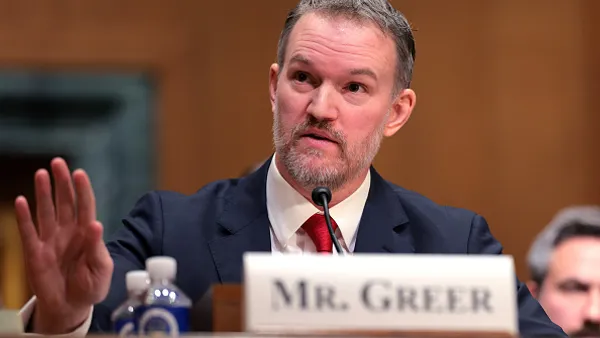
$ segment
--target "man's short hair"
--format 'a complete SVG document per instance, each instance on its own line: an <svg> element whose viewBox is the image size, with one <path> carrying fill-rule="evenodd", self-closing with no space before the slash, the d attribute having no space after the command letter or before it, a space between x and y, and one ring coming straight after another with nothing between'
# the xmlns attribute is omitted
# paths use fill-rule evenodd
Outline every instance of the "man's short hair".
<svg viewBox="0 0 600 338"><path fill-rule="evenodd" d="M547 274L550 259L553 251L558 245L571 238L578 237L596 237L600 238L600 206L575 206L562 209L552 220L541 233L538 234L531 247L528 254L527 260L532 279L541 286Z"/></svg>
<svg viewBox="0 0 600 338"><path fill-rule="evenodd" d="M279 67L283 69L289 37L293 28L302 15L314 12L334 17L340 16L360 22L373 22L387 35L394 40L396 47L397 61L394 91L410 87L415 57L415 43L411 27L405 17L386 0L301 0L289 13L279 39L277 56Z"/></svg>

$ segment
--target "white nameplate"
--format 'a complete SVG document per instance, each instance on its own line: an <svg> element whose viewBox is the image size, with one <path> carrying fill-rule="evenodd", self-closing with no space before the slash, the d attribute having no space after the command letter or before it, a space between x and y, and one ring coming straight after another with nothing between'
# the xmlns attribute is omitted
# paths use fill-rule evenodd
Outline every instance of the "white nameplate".
<svg viewBox="0 0 600 338"><path fill-rule="evenodd" d="M518 318L514 264L512 256L486 255L436 255L366 254L342 256L332 255L274 255L267 253L246 253L244 259L245 330L249 332L290 332L355 330L410 331L502 332L514 335L518 333Z"/></svg>
<svg viewBox="0 0 600 338"><path fill-rule="evenodd" d="M18 311L14 310L9 310L3 309L5 310L0 310L0 334L19 334L23 333L23 325L21 317Z"/></svg>

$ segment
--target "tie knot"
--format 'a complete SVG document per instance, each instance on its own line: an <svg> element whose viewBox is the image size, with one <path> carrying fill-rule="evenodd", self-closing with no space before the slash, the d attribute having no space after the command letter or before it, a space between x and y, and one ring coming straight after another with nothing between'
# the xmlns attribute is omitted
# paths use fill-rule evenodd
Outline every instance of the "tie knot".
<svg viewBox="0 0 600 338"><path fill-rule="evenodd" d="M304 230L312 240L315 245L317 252L322 253L331 253L333 243L327 228L326 220L324 214L316 213L306 220L302 227ZM337 228L337 225L331 217L331 223L334 233Z"/></svg>

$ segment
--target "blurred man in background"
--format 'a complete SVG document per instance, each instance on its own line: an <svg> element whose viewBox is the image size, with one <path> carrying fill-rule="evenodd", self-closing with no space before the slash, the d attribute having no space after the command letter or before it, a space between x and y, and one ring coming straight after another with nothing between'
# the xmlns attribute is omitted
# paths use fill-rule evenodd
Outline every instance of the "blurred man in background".
<svg viewBox="0 0 600 338"><path fill-rule="evenodd" d="M580 206L565 209L559 212L545 229L536 238L528 254L528 263L532 279L527 283L531 292L538 300L552 320L563 328L568 334L576 336L600 336L600 206Z"/></svg>

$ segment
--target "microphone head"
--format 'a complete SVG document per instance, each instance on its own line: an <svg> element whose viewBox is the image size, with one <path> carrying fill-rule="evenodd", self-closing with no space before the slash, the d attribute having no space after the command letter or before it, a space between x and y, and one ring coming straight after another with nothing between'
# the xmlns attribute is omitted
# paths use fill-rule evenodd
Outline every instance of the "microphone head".
<svg viewBox="0 0 600 338"><path fill-rule="evenodd" d="M311 196L314 203L319 206L324 206L323 203L323 198L322 196L324 195L328 204L331 200L332 196L331 190L329 188L325 187L316 187L312 192L312 196Z"/></svg>

